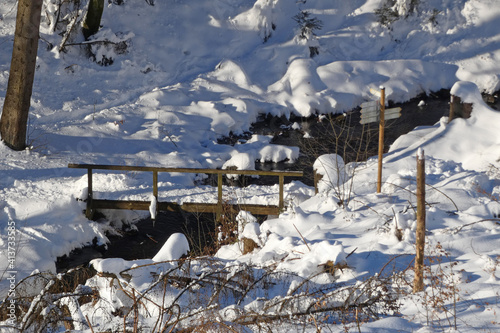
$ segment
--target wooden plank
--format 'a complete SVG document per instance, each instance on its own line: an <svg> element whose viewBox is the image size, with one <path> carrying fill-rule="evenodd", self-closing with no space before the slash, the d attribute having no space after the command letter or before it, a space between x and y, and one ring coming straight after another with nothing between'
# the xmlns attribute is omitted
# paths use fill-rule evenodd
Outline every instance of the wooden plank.
<svg viewBox="0 0 500 333"><path fill-rule="evenodd" d="M214 203L185 203L181 205L169 202L157 202L158 211L176 211L183 210L187 212L198 213L217 213L218 204ZM112 209L135 210L149 210L150 202L146 201L141 201L107 200L100 199L92 201L93 209ZM270 205L240 204L233 204L228 206L230 206L232 211L237 212L242 210L251 212L252 214L263 215L278 215L280 210L278 206Z"/></svg>
<svg viewBox="0 0 500 333"><path fill-rule="evenodd" d="M395 119L400 117L402 113L398 112L396 113L385 114L385 120Z"/></svg>
<svg viewBox="0 0 500 333"><path fill-rule="evenodd" d="M378 106L370 106L368 107L364 107L360 110L361 114L378 113L380 109Z"/></svg>
<svg viewBox="0 0 500 333"><path fill-rule="evenodd" d="M149 210L150 205L150 201L142 201L132 200L128 201L122 200L105 200L101 199L97 200L93 199L92 205L93 209L113 209L136 210ZM158 211L177 211L181 208L177 203L163 202L158 202L157 207Z"/></svg>
<svg viewBox="0 0 500 333"><path fill-rule="evenodd" d="M360 124L366 124L375 122L379 122L380 121L380 117L378 116L374 117L369 117L363 118L360 120Z"/></svg>
<svg viewBox="0 0 500 333"><path fill-rule="evenodd" d="M370 93L371 93L376 96L379 97L381 97L381 91L375 90L374 88L370 88Z"/></svg>
<svg viewBox="0 0 500 333"><path fill-rule="evenodd" d="M374 117L378 117L380 113L380 110L365 112L364 113L362 109L361 112L362 110L361 114L361 118L367 118Z"/></svg>
<svg viewBox="0 0 500 333"><path fill-rule="evenodd" d="M386 109L385 111L385 115L391 114L394 113L398 113L402 111L402 108L400 107L395 107L397 108Z"/></svg>
<svg viewBox="0 0 500 333"><path fill-rule="evenodd" d="M362 103L361 106L363 108L377 107L379 105L379 101L377 100L373 101L371 101Z"/></svg>
<svg viewBox="0 0 500 333"><path fill-rule="evenodd" d="M387 120L399 118L401 115L400 110L401 112L401 108L397 108L389 109L385 111L384 115L384 119ZM365 124L375 122L379 122L380 120L380 115L375 115L371 114L367 115L362 114L360 124Z"/></svg>
<svg viewBox="0 0 500 333"><path fill-rule="evenodd" d="M151 172L155 171L159 172L182 173L194 173L217 174L227 174L250 175L274 176L299 177L303 176L303 171L272 171L250 170L233 170L190 168L172 168L156 167L113 165L103 165L81 164L76 164L70 163L67 168L74 168L98 170L132 171L142 171Z"/></svg>
<svg viewBox="0 0 500 333"><path fill-rule="evenodd" d="M260 215L278 215L280 211L278 206L271 205L267 206L263 205L245 204L234 204L229 206L233 212L244 211L248 211L253 214ZM179 207L183 210L187 212L208 213L217 213L218 204L211 204L189 203L184 203Z"/></svg>

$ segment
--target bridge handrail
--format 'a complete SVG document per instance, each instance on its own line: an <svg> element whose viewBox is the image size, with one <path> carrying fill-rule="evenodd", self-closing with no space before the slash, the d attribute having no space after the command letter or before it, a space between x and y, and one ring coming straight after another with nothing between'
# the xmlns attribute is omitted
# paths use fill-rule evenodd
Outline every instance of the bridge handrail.
<svg viewBox="0 0 500 333"><path fill-rule="evenodd" d="M173 168L159 167L137 166L111 165L76 164L70 163L67 168L72 168L87 169L88 175L88 191L86 215L89 220L93 215L94 208L93 201L99 204L102 200L93 200L92 171L96 170L135 171L153 172L153 195L158 198L158 172L177 173L194 173L217 174L218 199L217 202L217 216L220 217L222 213L222 176L225 174L250 175L275 176L279 176L279 197L278 212L284 208L284 177L303 177L303 171L271 171L249 170L215 169L191 168ZM107 202L118 209L120 202ZM134 203L138 205L141 203Z"/></svg>
<svg viewBox="0 0 500 333"><path fill-rule="evenodd" d="M303 176L303 171L272 171L250 170L215 169L201 168L175 168L159 167L137 166L115 165L104 165L82 164L77 164L69 163L68 168L94 169L105 170L128 171L162 172L173 173L194 173L217 174L227 174L250 175L279 176L287 176L285 177L295 176L299 177Z"/></svg>

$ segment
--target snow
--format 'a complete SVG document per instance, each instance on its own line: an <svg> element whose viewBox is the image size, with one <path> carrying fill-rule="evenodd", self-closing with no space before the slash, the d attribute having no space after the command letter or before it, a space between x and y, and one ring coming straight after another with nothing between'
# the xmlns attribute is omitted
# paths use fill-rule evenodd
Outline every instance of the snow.
<svg viewBox="0 0 500 333"><path fill-rule="evenodd" d="M347 181L349 177L346 171L346 167L343 159L340 155L336 154L328 154L320 156L314 163L313 166L313 170L322 177L318 185L318 190L321 192L325 191L332 187L337 188L343 184Z"/></svg>
<svg viewBox="0 0 500 333"><path fill-rule="evenodd" d="M154 220L156 219L157 209L157 198L153 195L151 195L150 200L151 204L150 202L149 210L151 219Z"/></svg>
<svg viewBox="0 0 500 333"><path fill-rule="evenodd" d="M167 240L160 250L152 259L155 262L177 260L184 256L188 254L190 250L188 241L185 235L180 233L173 233Z"/></svg>
<svg viewBox="0 0 500 333"><path fill-rule="evenodd" d="M401 15L388 29L379 23L375 12L384 2L379 0L347 1L312 0L308 1L265 0L155 1L154 7L140 0L107 3L99 32L92 40L108 40L116 44L93 43L90 49L98 60L114 60L108 67L96 64L82 46L67 45L62 53L60 30L53 31L59 1L45 0L28 129L29 149L17 153L0 144L0 301L9 293L9 276L15 272L16 281L45 272L55 274L57 258L85 245L109 243L106 235L149 215L145 212L106 212L106 219L89 222L83 213L88 192L87 175L81 170L67 168L68 163L87 163L195 168L232 168L252 170L260 163L298 160L299 148L273 144L271 136L252 134L249 140L231 145L217 143L224 136L246 134L261 115L310 117L347 111L375 98L371 91L385 87L386 101L403 102L422 94L447 89L474 108L470 119L441 119L438 123L419 127L397 139L384 156L382 193L376 194L377 157L361 163L344 163L337 154L321 155L313 166L323 176L318 193L300 182L285 184L288 209L260 224L248 212L238 214L238 238L252 238L259 247L243 256L238 243L221 247L210 266L193 259L191 280L199 282L216 267L215 260L234 274L252 266L256 275L273 268L286 279L273 278L267 287L236 302L234 297L220 306L219 316L233 321L238 311L260 311L267 299L289 297L305 292L304 280L319 285L358 286L386 270L402 271L411 265L415 247L416 157L425 155L427 254L443 261L428 266L431 271L442 275L448 286L456 286L459 332L494 331L498 329L500 202L500 140L498 133L500 114L484 103L481 94L500 91L499 5L497 0L420 1L417 13L409 12L410 1L397 0L393 8ZM111 313L131 306L128 287L146 293L154 277L176 269L177 264L162 261L176 260L190 251L186 236L174 233L155 257L129 261L119 258L95 259L90 264L99 272L117 276L111 283L102 273L91 278L81 287L99 291L101 300L81 306L67 298L64 303L72 312L79 332L89 331L82 318L89 317L101 331L123 330L123 318ZM362 332L430 332L436 329L451 330L446 312L430 313L419 295L401 296L400 314L363 323ZM98 173L94 174L94 197L151 201L150 216L155 219L157 198L153 198L150 173ZM160 173L157 199L175 202L215 202L216 188L195 185L204 175ZM0 2L0 107L5 99L15 26L16 0ZM278 204L278 185L266 187L251 186L243 190L227 187L233 203ZM179 300L181 307L212 296L212 290L203 289L192 297L171 285L151 303ZM303 10L322 21L323 27L304 41L293 17ZM157 309L146 301L144 321L158 317ZM358 330L329 321L326 331ZM32 294L41 299L50 286L33 286ZM296 331L292 324L276 327L276 331ZM71 5L64 3L61 18L71 14ZM318 47L319 54L311 58L309 46ZM83 42L82 37L75 33L69 43ZM313 324L299 327L305 331L317 331ZM436 291L427 280L427 296ZM343 267L327 274L324 267ZM445 298L449 310L454 303ZM14 242L15 258L10 255Z"/></svg>

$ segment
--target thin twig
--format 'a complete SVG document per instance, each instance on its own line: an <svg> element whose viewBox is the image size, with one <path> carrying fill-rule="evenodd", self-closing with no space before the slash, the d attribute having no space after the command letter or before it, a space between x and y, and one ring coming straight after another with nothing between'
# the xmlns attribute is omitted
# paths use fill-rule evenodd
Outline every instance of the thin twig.
<svg viewBox="0 0 500 333"><path fill-rule="evenodd" d="M308 248L309 252L311 252L311 250L303 236L300 232L295 225L294 223L293 225L294 227L302 239L307 248Z"/></svg>
<svg viewBox="0 0 500 333"><path fill-rule="evenodd" d="M89 327L91 331L91 333L94 333L94 331L89 319L87 315L85 315L85 318Z"/></svg>
<svg viewBox="0 0 500 333"><path fill-rule="evenodd" d="M496 224L500 224L500 218L495 218L491 219L485 219L469 223L463 225L457 228L454 228L456 229L452 231L455 233L457 233L459 232L464 228L478 223L487 222L495 222Z"/></svg>

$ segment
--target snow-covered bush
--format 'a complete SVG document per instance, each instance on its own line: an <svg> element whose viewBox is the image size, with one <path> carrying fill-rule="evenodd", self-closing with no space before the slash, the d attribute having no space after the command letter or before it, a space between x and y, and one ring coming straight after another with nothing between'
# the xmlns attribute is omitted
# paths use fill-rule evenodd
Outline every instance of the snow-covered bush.
<svg viewBox="0 0 500 333"><path fill-rule="evenodd" d="M308 40L316 36L316 31L322 29L323 25L322 21L315 17L311 17L309 11L302 11L292 18L297 22L300 30L299 38L303 39L307 39Z"/></svg>
<svg viewBox="0 0 500 333"><path fill-rule="evenodd" d="M319 54L319 45L316 38L316 31L322 29L323 25L322 21L315 17L311 17L309 11L301 11L301 12L293 17L293 18L297 23L299 27L299 39L306 41L309 47L310 53L310 57L314 57L314 56Z"/></svg>
<svg viewBox="0 0 500 333"><path fill-rule="evenodd" d="M396 21L400 18L404 18L408 17L411 13L416 12L417 8L419 4L420 0L387 0L381 7L375 10L375 13L378 18L378 22L386 27L390 27L391 24Z"/></svg>
<svg viewBox="0 0 500 333"><path fill-rule="evenodd" d="M325 192L334 196L338 199L338 205L344 207L348 205L352 195L352 171L346 166L342 157L337 154L326 154L321 156L314 162L313 167L314 171L321 178L317 184L317 189L319 193Z"/></svg>

